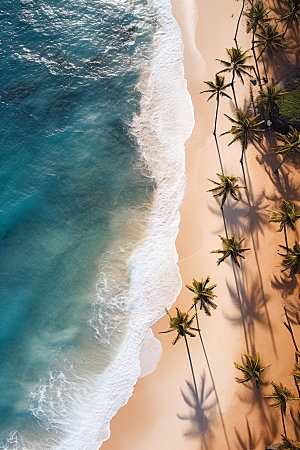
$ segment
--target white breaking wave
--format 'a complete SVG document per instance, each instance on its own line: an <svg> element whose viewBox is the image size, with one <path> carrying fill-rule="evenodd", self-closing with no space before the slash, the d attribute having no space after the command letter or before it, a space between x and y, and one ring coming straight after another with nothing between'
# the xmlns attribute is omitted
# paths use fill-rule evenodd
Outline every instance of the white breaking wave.
<svg viewBox="0 0 300 450"><path fill-rule="evenodd" d="M109 422L120 408L128 402L139 376L150 373L156 366L161 353L159 342L153 338L150 328L163 314L165 307L170 307L175 300L181 288L181 280L177 264L178 259L175 244L179 223L179 211L185 189L185 158L184 145L194 126L193 108L184 77L183 58L183 46L178 25L173 17L169 0L153 0L159 19L159 25L154 36L152 62L145 69L138 87L142 94L140 114L133 119L132 132L136 139L144 162L156 184L151 212L147 216L148 221L146 235L142 243L131 255L128 267L128 279L121 280L114 294L114 302L109 302L120 312L119 319L127 322L127 331L111 361L111 353L107 352L107 367L100 375L95 368L89 379L75 379L72 366L53 375L53 385L42 386L33 394L38 398L38 407L33 410L33 414L44 422L46 428L49 421L49 444L31 443L30 450L51 448L57 450L97 450L110 434ZM109 323L109 316L113 311L109 310L101 328L99 324L103 319L96 304L91 325L102 346L109 342L112 335L117 332L118 323ZM104 305L103 298L111 289L104 270L98 284L97 294L100 306ZM51 418L44 402L44 397L51 398ZM68 395L61 398L59 393L68 390ZM121 265L126 261L126 250ZM27 445L21 444L19 448L26 449ZM98 352L93 349L96 360ZM57 386L61 382L61 392ZM106 359L102 350L101 357ZM141 375L141 360L143 367Z"/></svg>

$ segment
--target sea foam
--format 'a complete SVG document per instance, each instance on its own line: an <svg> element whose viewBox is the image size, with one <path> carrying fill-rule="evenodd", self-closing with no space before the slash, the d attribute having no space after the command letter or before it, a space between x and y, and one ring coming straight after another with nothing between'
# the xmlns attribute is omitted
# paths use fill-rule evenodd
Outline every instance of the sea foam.
<svg viewBox="0 0 300 450"><path fill-rule="evenodd" d="M173 17L169 0L154 2L159 14L159 25L154 37L153 58L149 66L145 68L138 87L142 94L140 114L135 117L132 126L132 132L138 142L141 154L157 186L153 201L152 210L148 218L147 234L141 245L134 252L129 261L129 290L127 294L126 310L129 314L128 330L113 360L102 374L89 381L82 393L77 399L68 421L64 426L65 437L56 448L60 450L73 449L83 449L96 450L110 436L109 423L112 418L122 406L126 404L141 373L141 360L148 360L147 374L154 368L160 355L160 349L158 344L142 346L143 341L151 326L163 315L164 307L170 307L176 298L181 288L181 280L177 264L178 258L175 245L179 222L179 211L185 187L185 162L184 143L191 133L194 123L192 103L186 87L183 65L183 48L179 28Z"/></svg>
<svg viewBox="0 0 300 450"><path fill-rule="evenodd" d="M81 380L79 374L75 375L72 365L51 374L47 384L41 384L32 395L35 405L32 409L32 413L49 433L47 443L32 439L30 445L23 443L15 447L32 450L51 448L58 450L97 450L110 434L109 424L112 418L131 396L138 378L151 372L155 368L162 352L159 343L153 336L150 327L163 315L165 307L170 307L175 300L181 288L181 280L177 264L178 259L175 244L179 223L179 211L185 187L185 162L184 143L191 133L194 124L192 103L187 90L183 66L183 48L179 28L173 17L169 0L153 0L158 16L158 24L153 41L153 58L143 72L138 88L142 94L139 115L135 116L131 128L131 132L138 144L143 164L156 185L151 210L147 212L147 225L144 238L139 246L132 252L129 261L127 256L130 249L125 247L114 255L110 255L110 260L117 260L120 267L112 277L102 270L97 287L97 300L93 309L93 317L90 322L96 338L90 349L96 361L98 341L104 349L107 345L107 356L103 350L100 357L107 362L105 369L97 376L97 360L94 372L88 377ZM114 310L119 312L118 319L126 321L126 332L116 347L113 359L109 350L111 339L118 330L119 323L113 321ZM110 294L110 308L103 317L104 299ZM127 265L127 277L118 282L118 276ZM17 436L11 438L16 442Z"/></svg>

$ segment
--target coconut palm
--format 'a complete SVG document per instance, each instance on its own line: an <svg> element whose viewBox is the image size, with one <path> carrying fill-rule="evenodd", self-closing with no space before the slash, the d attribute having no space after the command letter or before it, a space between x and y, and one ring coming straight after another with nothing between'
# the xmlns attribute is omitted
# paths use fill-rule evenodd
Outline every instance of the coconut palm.
<svg viewBox="0 0 300 450"><path fill-rule="evenodd" d="M292 273L297 273L298 269L300 265L300 247L297 241L293 247L294 248L290 248L285 246L280 245L280 247L284 249L286 252L286 254L281 254L283 253L278 252L279 255L283 257L281 264L282 268L283 266L282 272L284 272L288 270Z"/></svg>
<svg viewBox="0 0 300 450"><path fill-rule="evenodd" d="M281 142L281 144L277 145L273 150L276 152L274 153L283 155L283 158L277 168L272 171L277 174L279 170L285 161L287 157L289 157L293 155L300 154L300 132L296 129L290 126L290 131L286 134L276 133L277 137L277 140Z"/></svg>
<svg viewBox="0 0 300 450"><path fill-rule="evenodd" d="M282 447L281 445L282 450L296 450L300 449L300 442L295 440L293 440L282 435Z"/></svg>
<svg viewBox="0 0 300 450"><path fill-rule="evenodd" d="M246 111L242 111L238 109L236 111L236 118L233 118L225 114L232 124L231 129L221 134L221 136L228 134L232 134L233 138L229 145L230 145L239 140L242 146L242 151L240 161L243 166L244 156L245 151L247 148L249 143L260 142L261 140L261 136L264 130L259 127L264 121L263 120L259 121L258 119L259 115L253 116Z"/></svg>
<svg viewBox="0 0 300 450"><path fill-rule="evenodd" d="M265 6L262 0L254 0L250 5L246 12L244 14L247 19L247 33L252 32L252 48L251 48L255 62L256 72L258 82L261 90L262 88L261 80L258 63L255 50L255 35L258 29L262 28L270 19L268 18L269 10Z"/></svg>
<svg viewBox="0 0 300 450"><path fill-rule="evenodd" d="M218 142L217 137L217 123L219 107L220 100L221 96L230 99L232 98L225 92L228 87L231 86L231 83L227 84L225 82L225 77L216 73L214 81L205 81L209 89L203 91L200 93L210 93L208 100L216 96L216 109L214 126L214 130L213 132L215 139L222 173L224 173Z"/></svg>
<svg viewBox="0 0 300 450"><path fill-rule="evenodd" d="M282 96L286 94L286 92L281 88L276 86L270 85L265 88L260 90L256 102L258 106L263 106L269 118L270 118L270 114L274 109L278 107L278 102L281 98Z"/></svg>
<svg viewBox="0 0 300 450"><path fill-rule="evenodd" d="M237 37L239 29L240 22L244 11L245 5L245 0L242 0L242 5L240 13L238 19L235 33L234 40L237 47L238 47Z"/></svg>
<svg viewBox="0 0 300 450"><path fill-rule="evenodd" d="M175 331L177 332L177 336L175 338L172 342L173 345L175 345L181 337L184 337L187 351L189 359L191 370L196 394L198 399L198 393L194 371L191 356L187 338L187 335L191 337L195 337L195 335L191 330L199 331L198 329L191 326L196 314L193 314L191 318L189 315L190 314L182 312L179 308L176 308L177 314L175 317L172 317L167 309L164 309L169 317L169 329L165 331L159 333L167 333Z"/></svg>
<svg viewBox="0 0 300 450"><path fill-rule="evenodd" d="M220 63L226 67L222 70L217 73L232 73L232 78L231 85L235 104L236 108L238 108L235 90L234 85L236 75L244 85L244 75L251 77L251 71L253 68L253 66L248 64L247 63L250 57L248 54L248 50L244 51L238 47L233 47L230 49L226 48L227 56L228 54L229 59L228 61L219 59L217 59Z"/></svg>
<svg viewBox="0 0 300 450"><path fill-rule="evenodd" d="M240 378L236 377L235 380L239 383L244 383L253 379L254 379L257 388L259 389L260 385L262 382L260 379L261 374L270 366L263 366L262 361L261 363L259 352L254 359L250 354L245 353L242 357L242 366L234 362L235 367L243 373L244 378Z"/></svg>
<svg viewBox="0 0 300 450"><path fill-rule="evenodd" d="M217 249L210 252L213 253L222 254L223 256L218 259L217 264L218 265L222 262L228 257L230 256L233 262L239 267L240 265L238 259L239 258L246 259L243 255L244 252L250 250L250 248L242 248L242 243L245 239L237 240L236 241L235 237L228 238L222 237L220 234L219 236L222 242L222 249Z"/></svg>
<svg viewBox="0 0 300 450"><path fill-rule="evenodd" d="M294 24L296 25L296 29L298 29L299 25L300 11L300 0L284 0L282 1L284 8L285 6L286 10L284 14L281 18L280 21L285 22L286 26L283 34L285 35L289 27L290 29Z"/></svg>
<svg viewBox="0 0 300 450"><path fill-rule="evenodd" d="M213 292L216 286L216 284L209 286L208 285L210 278L208 275L204 280L198 281L194 279L193 280L192 286L186 284L186 287L196 295L193 299L193 304L191 308L200 305L198 309L203 310L206 315L211 316L210 308L216 309L217 305L214 303L213 299L217 297Z"/></svg>
<svg viewBox="0 0 300 450"><path fill-rule="evenodd" d="M209 179L213 183L217 186L207 191L209 192L213 192L215 197L219 196L222 197L221 205L221 209L222 209L227 198L230 194L235 200L239 201L239 189L246 188L246 186L242 186L238 185L238 177L232 176L227 176L217 173L220 180L219 182Z"/></svg>
<svg viewBox="0 0 300 450"><path fill-rule="evenodd" d="M278 24L272 26L270 23L266 23L260 31L256 33L256 39L255 43L257 47L262 47L262 48L258 57L257 60L259 60L263 53L266 52L270 59L273 61L275 54L282 52L284 48L283 39L284 33L281 33L278 29Z"/></svg>
<svg viewBox="0 0 300 450"><path fill-rule="evenodd" d="M272 213L271 218L270 216L269 222L279 223L280 225L278 231L284 231L286 246L288 249L288 245L286 229L288 227L295 231L295 223L300 217L300 213L296 212L296 207L294 203L290 201L287 201L283 199L280 207L280 211L267 210Z"/></svg>
<svg viewBox="0 0 300 450"><path fill-rule="evenodd" d="M273 407L280 407L283 427L284 432L284 436L287 437L285 423L284 418L286 414L287 403L292 400L298 399L292 394L292 393L289 389L280 383L276 384L273 380L271 383L274 389L272 394L268 395L263 395L264 398L271 398L274 402L270 405Z"/></svg>

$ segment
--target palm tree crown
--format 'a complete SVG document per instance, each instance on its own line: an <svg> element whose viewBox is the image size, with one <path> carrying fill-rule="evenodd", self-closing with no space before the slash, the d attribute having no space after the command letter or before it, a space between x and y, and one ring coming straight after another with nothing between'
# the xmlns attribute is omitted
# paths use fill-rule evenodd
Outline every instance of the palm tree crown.
<svg viewBox="0 0 300 450"><path fill-rule="evenodd" d="M300 218L300 213L296 212L296 207L294 203L290 201L282 200L280 211L269 211L273 213L272 214L268 222L272 222L279 223L280 227L278 231L282 231L284 228L286 226L292 229L292 230L296 230L294 225L296 221Z"/></svg>
<svg viewBox="0 0 300 450"><path fill-rule="evenodd" d="M222 197L221 208L222 208L229 194L230 195L236 200L239 200L238 194L238 190L242 188L246 188L246 186L239 186L238 183L238 177L232 176L227 176L217 173L218 178L219 177L220 181L218 182L215 181L210 179L208 180L210 181L216 185L216 187L209 190L208 192L213 192L215 197L216 196L220 196Z"/></svg>
<svg viewBox="0 0 300 450"><path fill-rule="evenodd" d="M270 85L272 86L267 86L266 89L259 90L259 94L257 100L257 105L260 106L264 106L264 107L268 114L272 110L277 106L277 103L280 99L285 93L283 89L276 86Z"/></svg>
<svg viewBox="0 0 300 450"><path fill-rule="evenodd" d="M247 20L247 34L251 31L255 33L256 33L257 29L263 27L265 23L266 23L270 20L268 17L269 12L268 8L265 7L263 1L261 0L254 0L244 14L246 16Z"/></svg>
<svg viewBox="0 0 300 450"><path fill-rule="evenodd" d="M165 310L169 317L169 329L165 331L159 333L168 333L173 331L177 331L177 335L172 342L173 346L176 344L180 337L188 335L191 337L195 337L195 334L190 331L191 330L199 331L197 330L199 329L191 327L194 318L196 314L193 314L191 318L189 315L190 314L182 312L179 308L176 308L177 314L175 317L172 317L167 309Z"/></svg>
<svg viewBox="0 0 300 450"><path fill-rule="evenodd" d="M290 131L286 134L276 133L277 137L278 140L282 142L282 144L278 145L274 149L277 154L283 154L284 156L287 155L300 153L300 132L296 129L291 126L290 127Z"/></svg>
<svg viewBox="0 0 300 450"><path fill-rule="evenodd" d="M230 49L226 48L227 56L228 54L229 59L228 61L220 59L217 59L220 63L226 67L222 70L217 73L232 72L236 74L244 85L244 81L243 76L251 76L250 70L254 69L252 65L247 64L247 62L250 57L248 54L248 50L243 51L238 47L233 47Z"/></svg>
<svg viewBox="0 0 300 450"><path fill-rule="evenodd" d="M248 143L261 142L261 135L264 130L259 127L264 121L263 120L259 121L258 120L259 115L253 116L246 111L242 111L238 109L236 111L236 118L233 118L225 114L232 124L231 129L226 132L222 133L221 136L228 134L232 134L233 138L229 145L230 145L237 141L241 141L242 149L241 162L243 161L244 153L248 146Z"/></svg>
<svg viewBox="0 0 300 450"><path fill-rule="evenodd" d="M236 377L235 380L239 383L243 383L249 381L253 378L255 381L257 389L263 383L260 379L261 374L270 366L263 366L260 359L260 354L259 356L258 352L256 358L254 358L248 354L244 354L244 359L242 355L242 361L243 365L240 365L234 362L235 367L243 373L244 378L240 378Z"/></svg>
<svg viewBox="0 0 300 450"><path fill-rule="evenodd" d="M282 272L289 270L293 273L297 272L300 265L300 247L296 241L295 245L291 248L284 246L280 245L280 247L286 250L287 254L283 254L278 252L279 255L283 257L281 265L283 267Z"/></svg>
<svg viewBox="0 0 300 450"><path fill-rule="evenodd" d="M200 92L203 93L208 93L212 94L208 97L208 100L215 96L223 96L228 98L231 99L231 98L225 91L230 85L231 87L231 83L227 84L225 84L225 77L221 75L217 74L215 76L215 80L213 81L207 81L203 82L210 88L208 89Z"/></svg>
<svg viewBox="0 0 300 450"><path fill-rule="evenodd" d="M218 259L217 264L218 265L222 262L228 257L231 256L233 262L239 266L240 266L238 259L238 258L242 258L244 259L246 258L242 255L246 251L251 249L249 248L242 248L242 243L245 239L237 240L234 238L236 237L226 238L219 235L220 238L222 242L222 249L219 249L211 251L211 253L216 253L224 255Z"/></svg>
<svg viewBox="0 0 300 450"><path fill-rule="evenodd" d="M296 399L296 398L289 389L280 383L276 384L273 380L271 383L274 389L272 394L270 395L263 395L264 398L271 398L274 402L270 405L273 407L280 407L281 410L284 415L286 414L286 409L288 401Z"/></svg>
<svg viewBox="0 0 300 450"><path fill-rule="evenodd" d="M265 50L271 59L274 57L276 53L280 53L284 47L283 40L284 33L279 32L278 28L278 24L274 25L274 26L267 22L259 33L258 31L256 35L258 39L254 42L258 45L256 46L262 47L258 60Z"/></svg>
<svg viewBox="0 0 300 450"><path fill-rule="evenodd" d="M216 284L209 286L208 285L210 278L208 275L204 280L198 281L193 279L192 287L186 284L186 287L190 290L197 295L193 298L193 304L191 308L195 306L200 303L200 310L203 309L206 315L211 316L210 308L216 309L217 305L214 303L213 299L217 297L213 292L213 291L216 286Z"/></svg>
<svg viewBox="0 0 300 450"><path fill-rule="evenodd" d="M286 22L286 27L285 31L295 23L296 27L298 28L299 23L300 11L300 0L283 0L282 2L284 7L286 8L286 11L280 20Z"/></svg>
<svg viewBox="0 0 300 450"><path fill-rule="evenodd" d="M222 73L231 72L232 74L232 78L231 85L235 104L236 108L238 108L236 95L234 86L235 78L236 74L243 84L244 84L243 76L247 76L251 77L251 71L254 66L247 64L249 58L248 51L243 51L238 47L233 47L230 49L226 48L227 56L228 54L229 59L228 61L219 59L217 59L220 63L226 67L218 73Z"/></svg>
<svg viewBox="0 0 300 450"><path fill-rule="evenodd" d="M296 450L300 449L300 442L298 441L293 440L282 435L282 447L281 445L282 450Z"/></svg>

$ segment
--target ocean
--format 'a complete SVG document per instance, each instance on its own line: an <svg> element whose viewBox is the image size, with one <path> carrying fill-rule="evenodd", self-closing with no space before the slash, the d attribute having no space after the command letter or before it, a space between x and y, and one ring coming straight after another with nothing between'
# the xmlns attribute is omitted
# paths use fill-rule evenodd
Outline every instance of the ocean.
<svg viewBox="0 0 300 450"><path fill-rule="evenodd" d="M185 181L184 143L193 128L193 111L183 72L181 36L167 0L1 0L1 60L0 97L1 131L0 200L0 315L0 449L96 450L109 436L109 421L128 400L138 377L153 370L160 356L161 348L149 329L175 300L181 287L175 245Z"/></svg>

